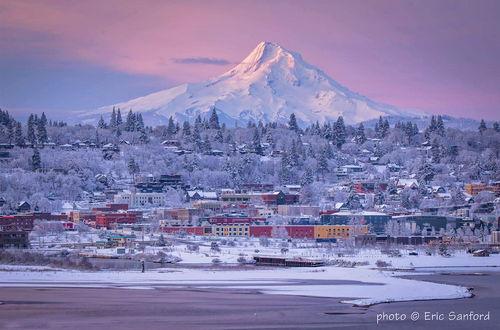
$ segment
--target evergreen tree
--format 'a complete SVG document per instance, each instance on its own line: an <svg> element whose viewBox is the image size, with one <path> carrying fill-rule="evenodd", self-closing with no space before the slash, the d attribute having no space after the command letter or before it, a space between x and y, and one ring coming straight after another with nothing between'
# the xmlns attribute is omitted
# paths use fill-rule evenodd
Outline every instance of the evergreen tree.
<svg viewBox="0 0 500 330"><path fill-rule="evenodd" d="M292 113L289 118L288 124L288 128L293 131L298 132L299 130L298 123L297 125L296 115L293 113Z"/></svg>
<svg viewBox="0 0 500 330"><path fill-rule="evenodd" d="M27 130L27 136L28 140L31 145L35 145L36 143L36 139L35 130L34 125L35 127L35 120L33 114L30 114L28 121Z"/></svg>
<svg viewBox="0 0 500 330"><path fill-rule="evenodd" d="M484 131L486 131L487 128L486 125L485 121L482 119L480 123L480 125L478 129L480 134L482 135Z"/></svg>
<svg viewBox="0 0 500 330"><path fill-rule="evenodd" d="M11 144L15 142L15 138L14 125L13 121L9 121L7 125L7 134L8 142Z"/></svg>
<svg viewBox="0 0 500 330"><path fill-rule="evenodd" d="M328 160L329 159L333 159L334 157L334 153L332 148L330 144L328 142L324 147L324 149L323 150Z"/></svg>
<svg viewBox="0 0 500 330"><path fill-rule="evenodd" d="M434 139L432 145L431 144L432 161L435 163L440 163L441 159L441 148L437 139Z"/></svg>
<svg viewBox="0 0 500 330"><path fill-rule="evenodd" d="M498 122L495 122L493 125L493 127L495 131L496 132L500 132L500 126Z"/></svg>
<svg viewBox="0 0 500 330"><path fill-rule="evenodd" d="M199 126L195 125L192 137L192 141L196 144L195 145L199 151L202 147L202 141Z"/></svg>
<svg viewBox="0 0 500 330"><path fill-rule="evenodd" d="M191 136L191 126L189 122L188 121L184 121L183 123L182 134L184 137L188 137Z"/></svg>
<svg viewBox="0 0 500 330"><path fill-rule="evenodd" d="M142 130L141 130L139 138L140 143L145 144L149 143L149 141L150 141L145 129L144 129Z"/></svg>
<svg viewBox="0 0 500 330"><path fill-rule="evenodd" d="M430 124L428 128L430 132L436 132L437 128L437 122L435 116L433 116L432 115Z"/></svg>
<svg viewBox="0 0 500 330"><path fill-rule="evenodd" d="M167 129L167 134L170 138L171 137L176 134L176 127L172 116L170 116L169 119Z"/></svg>
<svg viewBox="0 0 500 330"><path fill-rule="evenodd" d="M361 145L365 143L367 139L365 135L365 132L363 123L360 123L356 131L355 139L357 144Z"/></svg>
<svg viewBox="0 0 500 330"><path fill-rule="evenodd" d="M417 125L412 123L413 122L408 121L406 124L402 124L403 126L403 130L408 140L408 144L411 145L413 141L413 139L418 133L418 129Z"/></svg>
<svg viewBox="0 0 500 330"><path fill-rule="evenodd" d="M115 107L113 107L111 116L109 126L111 129L115 129L117 125L117 118L116 114Z"/></svg>
<svg viewBox="0 0 500 330"><path fill-rule="evenodd" d="M266 133L265 137L265 141L271 146L274 147L274 140L272 132L270 130Z"/></svg>
<svg viewBox="0 0 500 330"><path fill-rule="evenodd" d="M116 116L116 125L118 126L124 123L123 122L123 121L121 113L120 108L118 108Z"/></svg>
<svg viewBox="0 0 500 330"><path fill-rule="evenodd" d="M312 169L309 167L307 167L301 178L300 184L303 186L306 186L312 184L314 181L314 175Z"/></svg>
<svg viewBox="0 0 500 330"><path fill-rule="evenodd" d="M290 163L292 167L298 166L300 161L299 152L297 146L297 142L296 144L293 140L289 154Z"/></svg>
<svg viewBox="0 0 500 330"><path fill-rule="evenodd" d="M205 137L202 143L201 148L204 153L208 153L212 151L212 148L208 136L205 136Z"/></svg>
<svg viewBox="0 0 500 330"><path fill-rule="evenodd" d="M445 134L445 128L443 120L441 115L438 115L436 123L436 133L440 136L444 136Z"/></svg>
<svg viewBox="0 0 500 330"><path fill-rule="evenodd" d="M389 127L389 123L387 119L384 120L382 116L380 116L378 121L375 125L375 129L376 137L380 139L384 139L387 135L388 136L390 125Z"/></svg>
<svg viewBox="0 0 500 330"><path fill-rule="evenodd" d="M429 163L425 162L424 163L419 169L418 173L419 177L419 181L423 183L427 184L433 180L435 173L434 169Z"/></svg>
<svg viewBox="0 0 500 330"><path fill-rule="evenodd" d="M213 129L220 129L219 119L215 108L213 108L211 113L208 125L208 128Z"/></svg>
<svg viewBox="0 0 500 330"><path fill-rule="evenodd" d="M292 179L292 175L291 166L289 158L289 155L285 152L283 152L281 156L281 160L280 169L278 173L279 178L281 183L283 184L287 184L291 183Z"/></svg>
<svg viewBox="0 0 500 330"><path fill-rule="evenodd" d="M224 139L223 135L222 130L217 130L216 135L215 134L214 140L220 143L223 143Z"/></svg>
<svg viewBox="0 0 500 330"><path fill-rule="evenodd" d="M20 122L17 122L16 126L15 135L15 144L18 146L23 146L25 142L22 130L22 126Z"/></svg>
<svg viewBox="0 0 500 330"><path fill-rule="evenodd" d="M194 125L195 129L196 127L201 134L202 127L203 129L202 119L200 115L198 115L195 120Z"/></svg>
<svg viewBox="0 0 500 330"><path fill-rule="evenodd" d="M106 129L107 127L107 126L101 114L98 124L98 128L102 129Z"/></svg>
<svg viewBox="0 0 500 330"><path fill-rule="evenodd" d="M139 165L136 162L134 158L131 158L128 163L128 170L131 175L133 175L139 173L140 171Z"/></svg>
<svg viewBox="0 0 500 330"><path fill-rule="evenodd" d="M135 131L139 131L139 132L145 129L145 127L142 115L141 113L137 113L139 114L135 114Z"/></svg>
<svg viewBox="0 0 500 330"><path fill-rule="evenodd" d="M324 123L322 128L321 131L321 136L326 139L328 140L332 140L333 136L333 130L330 123Z"/></svg>
<svg viewBox="0 0 500 330"><path fill-rule="evenodd" d="M121 129L118 125L116 128L115 134L116 132L116 137L119 138L120 138L122 134Z"/></svg>
<svg viewBox="0 0 500 330"><path fill-rule="evenodd" d="M39 170L41 167L41 157L38 149L36 148L34 148L32 158L32 167L33 171Z"/></svg>
<svg viewBox="0 0 500 330"><path fill-rule="evenodd" d="M46 131L47 120L46 116L44 112L43 111L40 119L38 122L37 127L37 131L38 141L41 143L45 143L48 141L47 130Z"/></svg>
<svg viewBox="0 0 500 330"><path fill-rule="evenodd" d="M383 122L381 133L382 135L382 139L386 138L389 134L390 127L389 123L387 119L386 118Z"/></svg>
<svg viewBox="0 0 500 330"><path fill-rule="evenodd" d="M332 138L333 136L333 141L338 148L342 148L341 147L346 141L346 130L343 118L342 116L339 116L333 127Z"/></svg>
<svg viewBox="0 0 500 330"><path fill-rule="evenodd" d="M328 159L327 152L328 154L327 148L323 148L320 152L319 154L318 163L318 169L317 167L318 172L322 174L324 176L328 171Z"/></svg>
<svg viewBox="0 0 500 330"><path fill-rule="evenodd" d="M136 119L134 113L130 110L127 116L125 126L125 131L131 132L135 130L136 126Z"/></svg>
<svg viewBox="0 0 500 330"><path fill-rule="evenodd" d="M262 146L261 145L260 136L258 128L255 128L252 142L252 146L256 154L261 155L263 154Z"/></svg>

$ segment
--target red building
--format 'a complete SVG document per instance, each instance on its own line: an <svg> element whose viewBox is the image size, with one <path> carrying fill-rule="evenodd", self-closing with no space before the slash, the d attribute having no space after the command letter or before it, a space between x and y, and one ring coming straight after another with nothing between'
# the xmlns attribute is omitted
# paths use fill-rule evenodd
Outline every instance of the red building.
<svg viewBox="0 0 500 330"><path fill-rule="evenodd" d="M62 222L62 225L65 230L72 230L76 229L74 227L74 223L72 222Z"/></svg>
<svg viewBox="0 0 500 330"><path fill-rule="evenodd" d="M54 221L67 221L68 219L68 215L66 214L56 214L40 212L30 212L32 213L20 214L18 215L28 215L32 216L34 220Z"/></svg>
<svg viewBox="0 0 500 330"><path fill-rule="evenodd" d="M128 204L118 203L108 203L110 204L106 204L105 207L96 207L92 208L92 211L97 212L115 212L120 210L124 210L124 211L128 210Z"/></svg>
<svg viewBox="0 0 500 330"><path fill-rule="evenodd" d="M285 226L285 228L290 238L305 239L313 239L314 237L314 226L297 226L291 225L293 226Z"/></svg>
<svg viewBox="0 0 500 330"><path fill-rule="evenodd" d="M260 195L264 204L269 205L282 205L295 204L299 202L300 195L298 194L286 194L281 191L270 193Z"/></svg>
<svg viewBox="0 0 500 330"><path fill-rule="evenodd" d="M223 216L217 216L209 217L209 222L212 224L250 224L258 222L265 222L266 218L257 217L235 216L225 215L221 215Z"/></svg>
<svg viewBox="0 0 500 330"><path fill-rule="evenodd" d="M249 231L249 236L254 237L272 237L277 234L279 235L280 231L284 229L287 233L289 238L304 239L314 239L314 226L310 225L302 226L295 225L279 226L265 226L250 226Z"/></svg>
<svg viewBox="0 0 500 330"><path fill-rule="evenodd" d="M249 229L249 236L252 237L271 237L272 229L274 227L270 226L250 226Z"/></svg>
<svg viewBox="0 0 500 330"><path fill-rule="evenodd" d="M25 214L21 215L0 216L0 227L2 230L23 231L29 231L33 230L34 222L35 217L31 214Z"/></svg>
<svg viewBox="0 0 500 330"><path fill-rule="evenodd" d="M70 214L70 221L77 223L78 222L83 222L84 224L95 223L96 221L96 214L94 213L75 211L71 211Z"/></svg>
<svg viewBox="0 0 500 330"><path fill-rule="evenodd" d="M99 228L104 227L108 228L114 224L132 224L136 223L137 215L133 213L96 213L96 227Z"/></svg>

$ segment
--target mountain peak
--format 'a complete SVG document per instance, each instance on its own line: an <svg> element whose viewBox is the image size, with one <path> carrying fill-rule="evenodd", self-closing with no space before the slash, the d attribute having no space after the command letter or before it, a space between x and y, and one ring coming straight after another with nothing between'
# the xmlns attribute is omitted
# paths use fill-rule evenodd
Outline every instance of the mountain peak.
<svg viewBox="0 0 500 330"><path fill-rule="evenodd" d="M356 123L379 118L379 116L395 116L403 118L419 117L425 114L421 112L399 109L393 106L376 102L351 91L334 80L317 68L303 60L300 54L288 50L274 42L260 42L240 64L222 75L202 82L185 84L125 102L101 108L85 113L80 116L95 121L103 114L109 114L114 106L143 113L148 124L158 124L162 120L167 121L170 116L180 121L193 120L199 115L204 117L210 115L211 109L217 108L220 120L228 125L238 124L245 125L248 121L259 122L286 122L293 112L300 124L335 121L340 114L348 124Z"/></svg>
<svg viewBox="0 0 500 330"><path fill-rule="evenodd" d="M255 47L254 51L258 49L284 49L278 44L273 42L267 41L262 41Z"/></svg>
<svg viewBox="0 0 500 330"><path fill-rule="evenodd" d="M263 66L265 66L278 61L283 58L287 58L288 60L294 62L296 58L300 58L300 55L291 52L287 50L281 46L279 44L267 41L263 41L258 44L242 62L237 66L236 66L234 71L242 73L250 73L256 71Z"/></svg>

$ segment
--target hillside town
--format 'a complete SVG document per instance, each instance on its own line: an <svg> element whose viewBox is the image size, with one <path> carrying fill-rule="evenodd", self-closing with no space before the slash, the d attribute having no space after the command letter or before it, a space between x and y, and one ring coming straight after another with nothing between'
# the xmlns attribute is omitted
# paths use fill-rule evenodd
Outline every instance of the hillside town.
<svg viewBox="0 0 500 330"><path fill-rule="evenodd" d="M167 237L273 238L291 241L308 241L340 246L451 246L495 253L500 242L499 219L500 196L499 157L500 130L497 122L488 128L483 120L476 132L446 129L442 116L431 116L428 127L420 128L408 121L391 124L382 116L373 128L345 125L341 116L334 123L300 128L293 113L287 124L250 123L244 128L221 126L215 108L208 119L199 117L193 125L186 121L182 125L171 118L168 126L145 127L141 115L130 111L124 121L120 109L113 110L108 119L101 118L97 126L85 125L69 126L65 123L48 121L45 115L31 115L25 128L6 111L1 112L1 137L0 248L94 247L108 248L156 245ZM43 239L52 235L58 239Z"/></svg>

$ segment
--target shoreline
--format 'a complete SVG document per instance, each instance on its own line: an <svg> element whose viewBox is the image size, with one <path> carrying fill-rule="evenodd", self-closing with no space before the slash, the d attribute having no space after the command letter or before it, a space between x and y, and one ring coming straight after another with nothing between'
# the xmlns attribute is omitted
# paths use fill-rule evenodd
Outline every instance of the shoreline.
<svg viewBox="0 0 500 330"><path fill-rule="evenodd" d="M445 299L389 302L360 307L342 303L346 298L333 298L261 293L255 289L214 288L159 286L149 290L139 290L135 287L120 287L106 288L67 287L43 286L29 286L3 287L0 294L0 324L0 328L32 329L34 324L40 323L40 328L51 329L70 327L77 329L91 328L96 329L109 328L109 324L119 325L123 329L134 329L142 327L150 329L162 329L166 328L183 329L325 329L336 327L367 329L377 326L377 315L381 313L402 313L418 312L422 315L428 312L440 313L478 311L491 311L490 321L424 321L387 321L378 326L390 329L420 328L424 326L446 329L465 329L474 326L483 329L495 329L499 319L495 312L500 312L500 290L496 285L500 279L500 272L487 272L480 276L469 274L432 274L400 275L404 278L443 284L473 287L474 296L468 299Z"/></svg>

